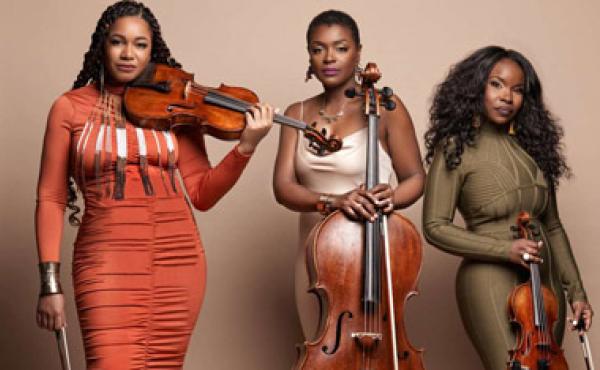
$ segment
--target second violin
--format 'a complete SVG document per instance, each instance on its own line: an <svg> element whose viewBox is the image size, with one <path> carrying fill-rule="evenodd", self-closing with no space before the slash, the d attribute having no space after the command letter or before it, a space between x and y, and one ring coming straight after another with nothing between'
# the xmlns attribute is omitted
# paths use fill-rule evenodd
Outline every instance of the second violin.
<svg viewBox="0 0 600 370"><path fill-rule="evenodd" d="M509 314L513 322L518 327L516 348L510 351L510 359L507 370L567 370L568 366L562 350L553 337L552 329L558 318L558 305L556 296L550 289L541 284L539 268L536 263L528 262L531 276L529 281L516 287L510 295L508 304ZM513 229L517 238L540 241L541 234L536 224L530 219L530 215L526 212L521 212L518 217L517 224Z"/></svg>

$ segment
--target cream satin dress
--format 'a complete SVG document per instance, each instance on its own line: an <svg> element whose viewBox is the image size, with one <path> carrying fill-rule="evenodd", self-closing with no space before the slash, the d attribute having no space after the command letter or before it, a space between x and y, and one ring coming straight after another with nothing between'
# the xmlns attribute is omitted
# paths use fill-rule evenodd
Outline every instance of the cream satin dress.
<svg viewBox="0 0 600 370"><path fill-rule="evenodd" d="M368 131L365 127L343 138L343 146L339 151L322 156L317 155L313 150L309 148L307 140L299 133L295 154L294 163L296 178L300 184L315 192L329 194L342 194L352 190L365 183L366 169L366 158ZM316 295L308 292L309 286L309 280L306 265L306 250L305 241L313 227L324 218L317 212L305 212L300 214L299 221L299 239L295 270L295 291L297 307L305 339L313 339L318 329L320 310L319 301ZM395 178L391 159L379 142L379 171L380 183L395 183ZM303 109L301 105L301 120L303 117Z"/></svg>

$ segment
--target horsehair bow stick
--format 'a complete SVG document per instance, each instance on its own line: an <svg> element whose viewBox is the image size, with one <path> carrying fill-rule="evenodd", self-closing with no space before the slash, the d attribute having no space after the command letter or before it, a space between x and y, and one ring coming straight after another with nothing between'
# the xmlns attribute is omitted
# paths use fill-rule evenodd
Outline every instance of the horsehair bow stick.
<svg viewBox="0 0 600 370"><path fill-rule="evenodd" d="M589 340L585 331L584 332L585 324L583 318L580 318L576 326L577 331L578 329L578 334L579 340L581 344L583 355L587 370L595 370Z"/></svg>
<svg viewBox="0 0 600 370"><path fill-rule="evenodd" d="M59 355L61 363L62 370L71 370L70 358L69 353L67 339L66 331L66 327L63 326L61 329L55 331L55 334L58 346Z"/></svg>

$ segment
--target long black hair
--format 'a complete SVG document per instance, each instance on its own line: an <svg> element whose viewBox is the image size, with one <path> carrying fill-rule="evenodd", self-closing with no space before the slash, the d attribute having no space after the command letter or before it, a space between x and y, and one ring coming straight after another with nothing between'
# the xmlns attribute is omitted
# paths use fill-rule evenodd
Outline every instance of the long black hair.
<svg viewBox="0 0 600 370"><path fill-rule="evenodd" d="M104 62L104 47L106 38L112 25L117 19L127 16L138 16L145 20L151 29L152 37L151 62L160 63L180 67L176 60L171 57L170 51L166 43L162 37L160 26L156 18L150 9L140 2L129 0L123 0L117 2L110 6L103 12L91 37L91 43L89 49L85 54L84 59L83 66L76 79L73 85L74 89L84 86L91 82L98 82L100 78L101 67Z"/></svg>
<svg viewBox="0 0 600 370"><path fill-rule="evenodd" d="M509 59L517 63L524 73L524 94L523 105L514 119L515 138L528 154L532 157L543 172L548 182L553 186L557 186L561 176L569 176L571 172L562 153L562 145L560 141L564 132L555 119L546 108L543 99L541 83L533 66L521 53L497 46L489 46L477 50L460 62L452 67L446 79L437 87L430 110L430 125L425 135L426 154L425 159L427 164L431 163L436 149L443 149L447 168L454 169L459 165L465 145L473 146L479 129L472 123L477 119L486 117L483 100L489 75L496 63L502 59Z"/></svg>

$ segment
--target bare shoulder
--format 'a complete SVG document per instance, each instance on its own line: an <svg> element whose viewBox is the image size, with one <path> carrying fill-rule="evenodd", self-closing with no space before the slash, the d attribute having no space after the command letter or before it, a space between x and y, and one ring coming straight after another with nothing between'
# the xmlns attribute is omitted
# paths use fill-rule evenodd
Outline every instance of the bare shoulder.
<svg viewBox="0 0 600 370"><path fill-rule="evenodd" d="M301 114L301 107L303 103L304 102L298 101L297 101L288 106L285 110L284 115L285 115L292 118L299 119Z"/></svg>
<svg viewBox="0 0 600 370"><path fill-rule="evenodd" d="M401 99L397 95L393 95L391 99L395 104L395 109L388 111L383 108L382 120L387 127L391 128L414 129L411 117L406 107Z"/></svg>

